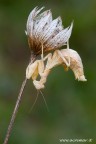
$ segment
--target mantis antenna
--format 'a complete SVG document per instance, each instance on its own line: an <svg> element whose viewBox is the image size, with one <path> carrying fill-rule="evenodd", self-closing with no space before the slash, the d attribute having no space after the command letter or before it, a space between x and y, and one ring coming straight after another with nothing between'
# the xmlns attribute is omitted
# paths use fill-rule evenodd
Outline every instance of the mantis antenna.
<svg viewBox="0 0 96 144"><path fill-rule="evenodd" d="M43 98L45 104L48 112L49 112L49 109L45 98L41 90L40 91L40 92Z"/></svg>
<svg viewBox="0 0 96 144"><path fill-rule="evenodd" d="M37 95L35 100L32 106L30 111L28 112L31 112L35 105L37 101L39 95L39 91L40 92L42 96L46 107L48 112L49 112L49 109L45 98L41 90L37 90Z"/></svg>
<svg viewBox="0 0 96 144"><path fill-rule="evenodd" d="M30 113L35 105L37 101L39 95L39 91L37 89L37 95L33 104L29 112Z"/></svg>

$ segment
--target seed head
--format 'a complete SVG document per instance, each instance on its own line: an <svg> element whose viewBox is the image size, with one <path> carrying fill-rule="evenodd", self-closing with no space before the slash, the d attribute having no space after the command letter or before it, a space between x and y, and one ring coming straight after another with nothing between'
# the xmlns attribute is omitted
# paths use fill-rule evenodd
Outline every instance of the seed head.
<svg viewBox="0 0 96 144"><path fill-rule="evenodd" d="M52 14L50 10L47 10L42 13L40 13L41 11L44 7L43 7L40 9L37 8L39 7L35 7L31 12L28 17L26 28L26 35L28 36L28 40L29 46L32 52L36 55L37 55L41 54L42 50L42 44L43 46L43 51L44 53L49 51L52 50L57 49L63 46L64 45L66 45L66 43L69 39L71 35L73 24L73 23L70 24L72 25L64 29L63 24L62 26L62 21L60 16L57 18L53 20L52 19Z"/></svg>

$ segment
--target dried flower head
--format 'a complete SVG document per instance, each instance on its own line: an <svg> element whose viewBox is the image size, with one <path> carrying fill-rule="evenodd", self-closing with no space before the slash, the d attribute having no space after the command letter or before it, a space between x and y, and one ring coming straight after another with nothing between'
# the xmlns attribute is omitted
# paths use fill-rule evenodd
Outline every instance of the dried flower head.
<svg viewBox="0 0 96 144"><path fill-rule="evenodd" d="M60 17L54 20L52 20L52 14L50 10L44 11L43 13L39 14L43 7L42 8L38 10L38 9L36 6L29 15L27 22L27 29L26 34L28 35L29 47L30 47L33 54L36 55L42 54L41 56L44 54L42 53L49 52L50 50L54 50L53 56L52 53L50 53L46 56L41 59L37 60L34 63L30 62L26 70L26 78L28 79L32 78L33 82L34 85L36 89L40 89L44 88L44 85L51 70L54 67L61 64L64 66L65 70L69 68L72 70L75 76L75 78L79 80L80 81L86 81L84 74L82 61L78 53L75 51L71 49L69 49L69 38L70 38L73 26L73 23L71 23L71 26L65 29L64 29L62 25L62 21ZM66 49L63 49L59 50L63 45L67 45ZM39 74L40 75L40 79L38 82L37 80Z"/></svg>
<svg viewBox="0 0 96 144"><path fill-rule="evenodd" d="M68 40L70 38L73 25L73 23L68 27L65 29L63 28L62 21L60 16L54 20L52 20L52 14L50 10L47 10L40 14L41 10L45 7L43 7L40 9L39 10L36 6L31 12L28 17L26 29L26 35L28 36L28 40L29 46L34 54L37 55L42 53L42 44L43 46L43 51L44 53L54 49L59 48L64 45L66 45L66 43Z"/></svg>

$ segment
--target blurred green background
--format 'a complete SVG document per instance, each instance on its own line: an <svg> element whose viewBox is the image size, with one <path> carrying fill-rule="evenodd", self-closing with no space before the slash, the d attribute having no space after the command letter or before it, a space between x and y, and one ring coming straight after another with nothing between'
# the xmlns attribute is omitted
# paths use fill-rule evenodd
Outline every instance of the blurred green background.
<svg viewBox="0 0 96 144"><path fill-rule="evenodd" d="M25 72L29 59L30 55L30 51L28 47L27 38L25 34L26 24L27 18L31 10L36 6L45 6L46 9L51 9L53 14L53 18L61 16L65 27L69 26L74 19L74 25L72 34L70 40L70 47L77 51L80 55L83 61L86 78L89 80L86 82L79 82L75 80L72 71L64 72L63 67L61 66L55 68L51 71L46 84L46 88L42 91L45 97L49 108L49 113L47 110L43 100L42 96L40 95L33 109L31 110L33 104L37 94L37 92L33 85L31 80L29 80L24 91L22 102L18 113L16 119L9 142L9 144L58 144L60 143L59 139L66 138L70 139L77 138L93 139L91 143L96 144L96 84L96 65L94 65L96 62L96 0L44 0L0 0L0 144L2 144L4 139L11 115L13 111L19 90L22 82L25 76Z"/></svg>

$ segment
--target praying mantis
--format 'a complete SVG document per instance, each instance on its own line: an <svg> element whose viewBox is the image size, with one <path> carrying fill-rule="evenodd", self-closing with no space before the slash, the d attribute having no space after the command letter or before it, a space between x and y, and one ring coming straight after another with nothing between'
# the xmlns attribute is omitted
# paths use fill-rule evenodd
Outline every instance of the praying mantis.
<svg viewBox="0 0 96 144"><path fill-rule="evenodd" d="M26 78L28 79L32 78L33 82L34 85L37 90L43 89L45 87L44 85L50 72L52 68L58 65L63 65L65 70L68 70L68 68L72 69L73 73L74 71L75 78L81 81L86 81L84 74L83 68L82 61L78 53L72 49L69 48L69 44L67 42L67 47L66 49L56 50L55 50L52 55L52 53L50 53L43 58L42 57L43 53L42 52L41 58L40 60L36 60L34 63L30 63L27 68L26 71ZM37 82L38 75L40 76L40 80L38 81Z"/></svg>

